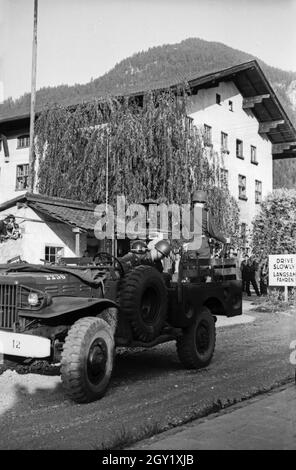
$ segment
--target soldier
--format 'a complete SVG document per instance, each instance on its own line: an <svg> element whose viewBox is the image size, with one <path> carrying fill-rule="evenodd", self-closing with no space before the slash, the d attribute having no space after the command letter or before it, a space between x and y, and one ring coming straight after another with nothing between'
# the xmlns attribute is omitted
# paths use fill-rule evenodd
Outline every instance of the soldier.
<svg viewBox="0 0 296 470"><path fill-rule="evenodd" d="M268 292L267 290L268 286L268 258L267 260L263 260L263 264L261 265L260 272L260 294L266 296Z"/></svg>
<svg viewBox="0 0 296 470"><path fill-rule="evenodd" d="M142 240L138 240L133 242L129 253L120 258L120 262L124 264L128 270L136 266L145 264L154 266L159 272L163 272L163 268L161 260L165 257L169 255L170 251L170 245L167 241L163 240L156 243L154 247L149 250L147 244Z"/></svg>
<svg viewBox="0 0 296 470"><path fill-rule="evenodd" d="M211 250L209 242L209 238L212 238L224 244L229 243L229 239L224 237L224 236L216 227L211 214L207 206L207 195L205 191L201 190L195 190L192 197L193 208L199 209L196 214L202 214L201 220L192 220L191 216L191 226L193 222L193 230L197 228L201 229L201 245L199 237L194 237L193 241L188 243L186 251L196 251L199 258L211 258Z"/></svg>
<svg viewBox="0 0 296 470"><path fill-rule="evenodd" d="M251 283L253 287L257 296L260 296L260 294L256 280L256 272L258 268L257 264L255 260L251 258L249 258L247 263L246 270L246 291L248 296L251 296L250 287Z"/></svg>
<svg viewBox="0 0 296 470"><path fill-rule="evenodd" d="M216 227L211 214L207 206L207 195L205 191L201 190L197 190L193 192L192 201L192 209L190 215L190 224L187 220L182 228L183 236L187 235L187 239L193 233L193 240L183 245L185 253L182 259L182 270L184 266L195 271L197 264L197 259L202 260L208 260L202 263L199 263L199 276L206 282L211 282L213 277L213 272L212 268L213 262L211 253L214 239L224 244L229 243L229 239L225 238L224 236ZM198 270L196 270L196 277L198 277Z"/></svg>
<svg viewBox="0 0 296 470"><path fill-rule="evenodd" d="M242 292L247 292L246 288L247 280L247 265L249 257L247 254L244 257L243 261L242 261L240 266L242 282Z"/></svg>

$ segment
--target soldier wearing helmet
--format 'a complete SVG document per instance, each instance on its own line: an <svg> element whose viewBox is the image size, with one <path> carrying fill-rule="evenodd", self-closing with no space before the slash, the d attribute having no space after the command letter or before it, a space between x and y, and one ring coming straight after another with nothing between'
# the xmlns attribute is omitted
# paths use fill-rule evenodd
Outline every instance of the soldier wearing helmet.
<svg viewBox="0 0 296 470"><path fill-rule="evenodd" d="M163 267L161 261L164 257L169 255L170 251L170 246L168 242L163 240L156 243L153 248L149 250L146 243L140 239L136 241L132 242L130 252L128 253L120 259L121 263L126 266L127 271L128 270L135 266L144 264L153 266L161 272L163 271Z"/></svg>
<svg viewBox="0 0 296 470"><path fill-rule="evenodd" d="M149 254L151 259L151 261L156 268L157 269L161 272L163 272L163 266L161 260L164 258L169 256L171 249L169 242L165 240L159 240L151 249Z"/></svg>
<svg viewBox="0 0 296 470"><path fill-rule="evenodd" d="M142 240L137 240L132 242L130 250L132 253L143 254L147 252L148 250L147 244Z"/></svg>
<svg viewBox="0 0 296 470"><path fill-rule="evenodd" d="M190 221L190 229L193 228L194 235L193 240L186 244L186 251L195 252L201 258L211 258L211 252L209 242L209 237L219 241L225 244L230 242L216 227L210 212L207 207L207 195L205 191L201 190L195 190L192 196L193 214ZM199 236L195 236L196 226L199 231ZM196 213L201 216L196 217Z"/></svg>

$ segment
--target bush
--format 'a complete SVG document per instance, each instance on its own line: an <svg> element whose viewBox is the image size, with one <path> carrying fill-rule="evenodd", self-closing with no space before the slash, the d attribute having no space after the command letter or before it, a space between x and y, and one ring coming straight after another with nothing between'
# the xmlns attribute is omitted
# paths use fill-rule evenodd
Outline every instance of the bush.
<svg viewBox="0 0 296 470"><path fill-rule="evenodd" d="M253 230L252 237L253 253L261 260L267 257L271 254L296 254L296 190L280 189L276 189L262 202L259 214L255 218L253 222ZM270 302L284 302L284 297L283 288L279 289L272 286L269 290ZM295 287L289 287L289 301L295 303Z"/></svg>
<svg viewBox="0 0 296 470"><path fill-rule="evenodd" d="M259 214L255 218L253 222L252 240L253 252L259 259L264 258L270 254L296 254L296 190L276 189L262 202Z"/></svg>

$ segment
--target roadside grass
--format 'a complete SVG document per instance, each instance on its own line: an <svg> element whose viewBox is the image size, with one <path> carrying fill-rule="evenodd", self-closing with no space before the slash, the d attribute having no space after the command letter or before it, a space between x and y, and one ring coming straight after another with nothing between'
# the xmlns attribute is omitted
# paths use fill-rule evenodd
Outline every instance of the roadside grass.
<svg viewBox="0 0 296 470"><path fill-rule="evenodd" d="M285 302L283 289L275 288L269 288L266 296L255 298L252 302L254 308L250 310L255 310L261 312L275 313L278 312L289 311L296 308L296 293L294 288L288 290L288 302Z"/></svg>
<svg viewBox="0 0 296 470"><path fill-rule="evenodd" d="M123 424L116 434L113 435L109 440L103 441L100 445L95 447L95 450L120 450L142 439L151 437L156 434L158 434L163 431L163 430L158 422L156 422L145 425L139 429L127 429Z"/></svg>
<svg viewBox="0 0 296 470"><path fill-rule="evenodd" d="M167 423L162 425L158 422L151 423L138 428L127 429L123 424L118 432L108 439L99 444L94 446L94 450L109 451L126 449L135 444L159 434L190 423L198 419L204 418L212 414L217 413L230 407L239 404L256 397L273 391L278 388L294 382L295 378L289 375L267 387L259 388L253 390L245 394L238 398L234 397L222 400L218 399L209 404L199 411L192 410L189 416L176 422L176 421Z"/></svg>

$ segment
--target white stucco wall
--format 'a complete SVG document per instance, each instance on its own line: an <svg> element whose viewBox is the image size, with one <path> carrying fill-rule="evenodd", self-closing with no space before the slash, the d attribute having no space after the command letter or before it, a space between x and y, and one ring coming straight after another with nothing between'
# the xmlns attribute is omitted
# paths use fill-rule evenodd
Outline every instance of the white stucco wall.
<svg viewBox="0 0 296 470"><path fill-rule="evenodd" d="M17 136L8 138L9 154L9 158L5 158L4 153L3 142L1 146L0 157L0 204L4 202L20 195L28 191L27 190L21 191L16 191L16 165L29 164L29 148L17 148ZM20 133L20 135L24 135L26 133Z"/></svg>
<svg viewBox="0 0 296 470"><path fill-rule="evenodd" d="M33 263L40 263L40 259L44 259L45 255L45 246L48 245L64 248L64 257L75 257L75 235L72 231L71 227L62 223L45 223L42 219L35 211L28 207L23 207L19 209L15 206L5 211L0 212L0 220L10 213L16 215L16 221L19 225L22 231L22 238L18 240L10 240L0 243L0 263L4 263L8 260L19 255L25 261ZM81 234L81 254L86 248L86 234Z"/></svg>
<svg viewBox="0 0 296 470"><path fill-rule="evenodd" d="M199 90L197 95L190 96L188 111L188 115L193 118L195 126L203 128L204 123L212 127L212 136L213 150L221 154L221 132L228 134L228 144L229 154L224 154L223 159L225 167L229 173L229 189L231 193L239 202L241 213L241 221L250 224L259 207L255 202L255 180L262 181L262 199L272 190L272 147L271 143L267 138L258 134L259 123L250 111L245 112L242 107L243 98L233 82L222 82L216 87L207 89ZM238 174L246 176L246 193L248 200L244 201L238 199ZM244 161L236 157L236 139L243 140L243 145ZM257 148L257 157L258 165L251 164L251 144ZM216 104L216 93L221 94L221 104ZM229 99L233 104L233 111L230 111L228 105Z"/></svg>

